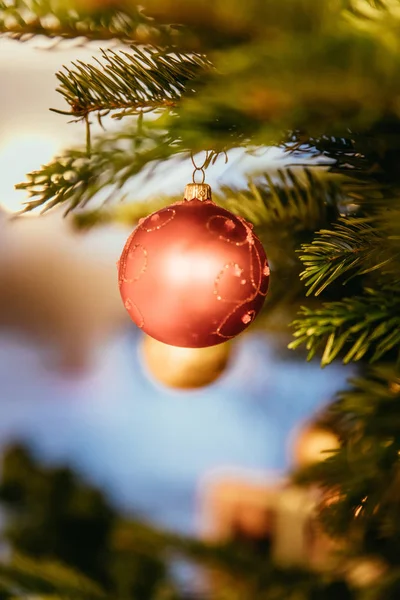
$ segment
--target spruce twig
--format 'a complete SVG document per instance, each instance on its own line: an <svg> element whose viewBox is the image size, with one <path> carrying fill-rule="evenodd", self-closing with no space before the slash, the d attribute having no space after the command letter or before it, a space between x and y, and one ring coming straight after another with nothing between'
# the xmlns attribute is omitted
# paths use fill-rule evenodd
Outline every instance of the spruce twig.
<svg viewBox="0 0 400 600"><path fill-rule="evenodd" d="M388 242L386 229L378 226L378 217L372 218L350 218L341 219L332 230L320 230L311 244L303 244L300 257L305 267L300 277L308 287L307 295L319 295L331 284L337 279L346 276L345 284L354 276L370 273L381 269L400 258L400 252L397 254Z"/></svg>
<svg viewBox="0 0 400 600"><path fill-rule="evenodd" d="M78 12L65 3L48 0L41 0L33 2L26 0L0 0L0 34L25 42L38 35L57 40L80 39L105 41L118 40L125 42L140 41L140 43L168 43L175 37L169 27L155 22L144 14L134 2L117 5L113 8L102 8L100 4L96 9L91 11L82 9Z"/></svg>
<svg viewBox="0 0 400 600"><path fill-rule="evenodd" d="M346 298L337 302L324 303L320 309L301 308L300 318L293 323L295 340L290 343L289 348L294 349L304 344L308 352L308 360L312 359L319 349L323 349L321 364L325 366L332 362L342 351L347 349L342 362L358 361L369 353L371 362L377 361L390 351L400 347L400 284L382 286L376 290L368 288L364 290L364 295Z"/></svg>
<svg viewBox="0 0 400 600"><path fill-rule="evenodd" d="M0 562L0 581L4 582L3 587L10 591L25 597L32 594L42 594L53 598L55 595L61 598L73 598L77 600L101 600L107 598L105 594L97 583L91 581L84 575L58 562L42 560L34 560L26 556L15 555L10 563Z"/></svg>
<svg viewBox="0 0 400 600"><path fill-rule="evenodd" d="M211 68L211 64L202 56L194 54L187 55L176 52L166 53L156 48L142 49L131 47L131 52L102 51L102 60L96 60L98 66L86 64L81 61L74 63L72 69L66 67L56 75L61 85L57 89L70 106L70 112L52 109L52 111L80 118L92 112L98 112L103 116L109 112L119 111L112 116L119 118L126 115L134 115L159 109L169 109L175 106L191 80L204 71Z"/></svg>
<svg viewBox="0 0 400 600"><path fill-rule="evenodd" d="M385 588L385 594L371 597L386 598L395 598L398 594L389 592L390 587L398 589L398 569L396 560L400 547L400 530L398 516L399 488L399 437L392 434L400 428L400 368L392 363L386 363L369 368L364 374L350 380L349 388L339 393L329 409L329 413L341 440L341 447L326 459L297 474L296 478L299 483L316 485L325 492L320 508L320 517L329 534L340 537L345 536L350 551L358 550L366 552L371 548L384 559L393 560L392 567L379 583Z"/></svg>

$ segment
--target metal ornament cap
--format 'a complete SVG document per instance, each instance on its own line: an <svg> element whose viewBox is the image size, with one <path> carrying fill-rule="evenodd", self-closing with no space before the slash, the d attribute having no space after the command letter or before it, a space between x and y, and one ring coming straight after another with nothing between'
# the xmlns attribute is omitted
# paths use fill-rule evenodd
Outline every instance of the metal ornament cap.
<svg viewBox="0 0 400 600"><path fill-rule="evenodd" d="M184 200L191 200L196 199L202 201L208 201L212 200L212 193L210 185L203 183L190 183L185 186Z"/></svg>

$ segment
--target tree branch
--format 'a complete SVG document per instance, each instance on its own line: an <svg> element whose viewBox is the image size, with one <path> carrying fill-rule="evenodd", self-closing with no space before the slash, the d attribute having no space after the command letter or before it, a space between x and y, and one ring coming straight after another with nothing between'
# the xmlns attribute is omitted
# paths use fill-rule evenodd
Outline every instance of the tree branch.
<svg viewBox="0 0 400 600"><path fill-rule="evenodd" d="M91 153L89 158L86 148L69 150L64 156L56 158L50 163L42 167L40 171L35 171L27 175L27 181L16 186L17 189L27 191L31 199L27 202L23 213L43 206L45 211L62 204L67 205L65 214L78 207L83 207L101 192L104 202L123 197L123 188L127 181L152 163L153 168L157 163L177 154L190 151L162 129L158 129L153 123L150 130L143 124L136 123L115 133L102 135L92 141Z"/></svg>
<svg viewBox="0 0 400 600"><path fill-rule="evenodd" d="M13 593L17 590L25 597L32 594L42 594L54 598L54 595L64 598L73 598L77 600L105 600L106 596L97 583L93 582L84 575L58 562L42 560L36 560L20 555L15 555L9 563L0 562L0 580L4 580L4 587Z"/></svg>
<svg viewBox="0 0 400 600"><path fill-rule="evenodd" d="M371 362L377 361L391 350L399 347L400 341L400 291L399 284L390 286L383 286L376 290L365 288L364 295L343 299L342 301L325 303L322 308L314 310L306 307L301 308L300 318L293 323L295 340L289 344L289 349L295 349L304 344L308 351L308 360L312 359L319 349L324 349L320 365L325 366L329 364L346 348L346 353L343 359L345 364L351 361L358 361L369 353Z"/></svg>
<svg viewBox="0 0 400 600"><path fill-rule="evenodd" d="M202 56L194 54L186 55L176 52L167 54L156 48L149 47L142 50L132 47L132 53L122 52L102 51L102 61L97 60L99 67L81 62L73 63L74 69L65 68L56 75L61 85L57 88L71 108L70 112L56 111L76 117L83 117L91 112L99 112L103 115L111 111L119 110L115 116L119 118L123 116L137 114L141 112L174 107L190 82L202 72L211 68L211 64Z"/></svg>
<svg viewBox="0 0 400 600"><path fill-rule="evenodd" d="M351 380L349 389L340 392L329 410L330 414L341 439L341 448L321 462L298 474L296 478L300 483L316 485L325 492L320 508L320 516L328 533L334 536L345 536L348 545L355 551L368 552L372 542L374 555L379 555L384 559L394 559L388 577L384 576L380 584L386 588L373 598L397 598L396 591L389 593L390 587L398 590L399 573L396 560L400 547L400 529L398 515L399 489L399 439L397 434L400 424L400 372L398 366L390 363L371 368L363 375Z"/></svg>
<svg viewBox="0 0 400 600"><path fill-rule="evenodd" d="M147 17L134 2L124 4L124 8L116 6L113 10L101 7L91 11L74 5L53 0L37 0L33 3L26 0L0 0L0 35L6 35L14 39L26 41L37 35L41 35L51 38L66 39L85 38L89 40L101 40L105 41L115 39L131 42L169 44L176 36L169 26L157 24L153 19Z"/></svg>
<svg viewBox="0 0 400 600"><path fill-rule="evenodd" d="M301 278L309 288L307 295L313 294L318 295L337 279L347 275L346 283L353 277L379 270L399 258L400 254L396 254L388 241L385 229L380 229L377 223L378 217L365 219L348 217L343 219L331 230L321 230L311 244L303 244L300 258L306 268L301 274Z"/></svg>

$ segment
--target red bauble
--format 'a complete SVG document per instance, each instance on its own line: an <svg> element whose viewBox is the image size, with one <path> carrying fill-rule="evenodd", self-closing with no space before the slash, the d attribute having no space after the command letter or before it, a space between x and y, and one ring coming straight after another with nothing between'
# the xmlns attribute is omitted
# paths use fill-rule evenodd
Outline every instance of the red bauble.
<svg viewBox="0 0 400 600"><path fill-rule="evenodd" d="M127 241L119 263L119 282L122 299L129 314L138 327L157 340L175 346L198 348L219 344L237 335L247 328L261 309L267 292L269 280L269 267L262 244L252 230L252 225L209 200L200 200L196 198L176 203L154 213L141 221Z"/></svg>

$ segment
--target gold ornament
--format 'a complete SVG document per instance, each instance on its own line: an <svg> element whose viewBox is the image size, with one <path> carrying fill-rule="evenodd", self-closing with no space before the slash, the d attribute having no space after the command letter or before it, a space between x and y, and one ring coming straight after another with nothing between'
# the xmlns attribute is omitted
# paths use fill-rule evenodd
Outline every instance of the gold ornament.
<svg viewBox="0 0 400 600"><path fill-rule="evenodd" d="M395 395L398 395L400 392L400 379L396 379L392 381L389 386L390 392Z"/></svg>
<svg viewBox="0 0 400 600"><path fill-rule="evenodd" d="M388 566L380 557L370 556L367 556L347 561L345 566L344 573L348 582L353 586L357 588L366 588L370 586L375 585L387 574Z"/></svg>
<svg viewBox="0 0 400 600"><path fill-rule="evenodd" d="M231 343L227 342L217 345L204 348L191 348L177 347L165 344L145 334L141 342L141 355L145 368L157 382L176 389L191 389L200 388L210 384L219 378L226 368L231 354Z"/></svg>
<svg viewBox="0 0 400 600"><path fill-rule="evenodd" d="M302 468L310 465L314 463L322 461L329 457L331 451L335 451L341 446L338 438L334 432L326 428L321 427L315 424L311 424L304 427L297 436L293 445L293 460L296 468Z"/></svg>

